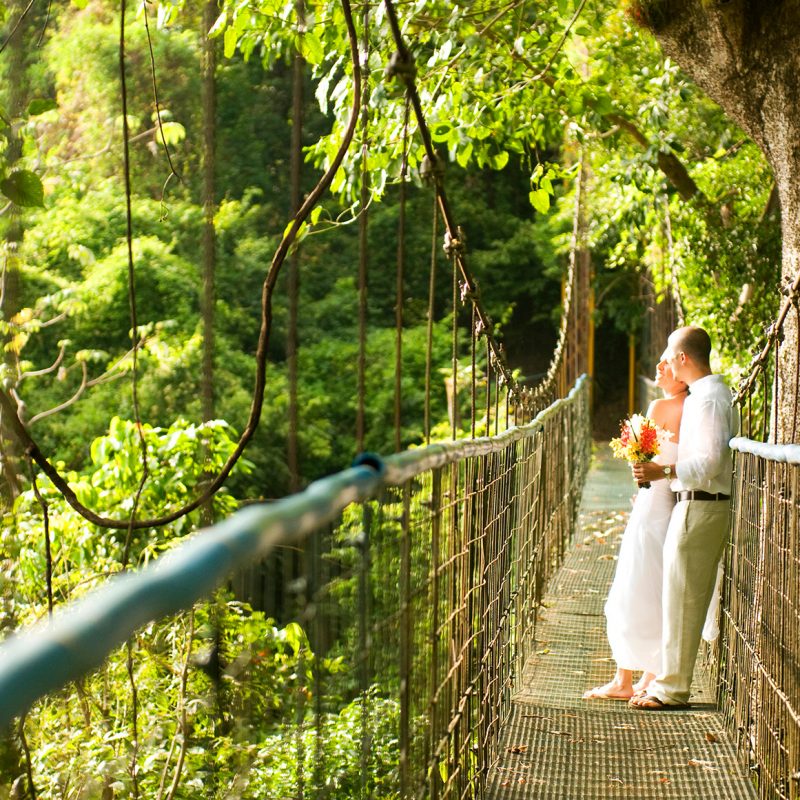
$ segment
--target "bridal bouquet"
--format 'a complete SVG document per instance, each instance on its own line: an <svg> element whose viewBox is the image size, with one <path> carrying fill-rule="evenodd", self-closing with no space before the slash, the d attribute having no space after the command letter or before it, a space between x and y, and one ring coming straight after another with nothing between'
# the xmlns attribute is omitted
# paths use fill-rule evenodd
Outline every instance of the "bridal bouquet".
<svg viewBox="0 0 800 800"><path fill-rule="evenodd" d="M659 453L662 445L672 437L672 432L662 429L651 419L640 414L635 414L621 423L621 433L619 438L612 439L610 443L614 457L624 459L631 463L640 463L650 461ZM650 482L640 484L641 488L650 488Z"/></svg>

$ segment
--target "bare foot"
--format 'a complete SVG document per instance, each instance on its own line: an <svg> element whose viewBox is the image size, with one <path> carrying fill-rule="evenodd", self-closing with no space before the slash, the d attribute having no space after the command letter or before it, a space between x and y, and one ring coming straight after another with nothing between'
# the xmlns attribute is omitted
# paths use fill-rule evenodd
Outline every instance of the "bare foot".
<svg viewBox="0 0 800 800"><path fill-rule="evenodd" d="M636 695L646 690L655 677L655 674L650 672L644 672L638 682L633 685L633 694Z"/></svg>
<svg viewBox="0 0 800 800"><path fill-rule="evenodd" d="M630 684L625 685L615 680L613 680L606 684L587 690L583 695L583 699L629 700L633 695L633 690Z"/></svg>

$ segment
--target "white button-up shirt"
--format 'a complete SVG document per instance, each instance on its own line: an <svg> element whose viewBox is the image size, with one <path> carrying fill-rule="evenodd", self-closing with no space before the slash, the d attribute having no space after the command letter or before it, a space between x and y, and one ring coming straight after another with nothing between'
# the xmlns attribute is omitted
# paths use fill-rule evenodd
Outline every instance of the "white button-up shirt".
<svg viewBox="0 0 800 800"><path fill-rule="evenodd" d="M714 493L730 494L732 481L732 454L728 443L736 432L738 418L733 407L730 389L719 375L713 374L699 379L691 384L689 396L685 400L679 434L678 453L675 468L676 477L670 484L671 491L698 490Z"/></svg>

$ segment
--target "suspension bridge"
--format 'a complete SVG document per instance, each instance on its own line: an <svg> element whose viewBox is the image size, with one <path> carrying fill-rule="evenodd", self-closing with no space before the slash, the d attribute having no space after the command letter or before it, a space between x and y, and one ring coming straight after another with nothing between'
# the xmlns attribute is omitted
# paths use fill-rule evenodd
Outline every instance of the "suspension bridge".
<svg viewBox="0 0 800 800"><path fill-rule="evenodd" d="M351 466L277 502L253 505L187 539L143 569L127 572L53 614L52 619L10 637L0 647L0 721L21 740L32 787L35 762L24 741L25 718L53 710L65 685L99 682L113 654L125 649L134 698L123 710L135 721L117 737L135 740L133 760L106 765L107 774L87 777L82 796L112 797L127 780L135 797L148 768L163 770L158 796L432 798L800 798L800 446L764 444L761 430L780 325L797 309L798 285L793 286L779 322L738 395L746 436L731 441L735 456L732 529L724 561L718 640L705 652L696 674L692 710L655 715L636 714L613 703L586 704L580 694L611 671L601 613L627 508L626 476L592 451L591 404L593 356L589 254L585 250L579 197L558 342L545 378L533 388L519 385L498 341L467 263L464 237L449 204L391 2L386 5L398 48L396 68L422 137L453 276L453 441L431 443L428 419L424 446L388 455L362 453ZM149 700L135 693L136 650L159 654L166 646L153 621L167 621L175 639L175 705L158 712L172 745L148 757L148 732L137 729L136 708ZM281 591L288 639L267 641L232 636L215 622L213 593L221 588L237 598ZM194 743L210 740L212 727L247 747L233 786L214 787L211 766L207 784L179 789L181 769ZM9 396L0 392L4 412L29 456L94 525L133 529L130 521L108 521L86 508L29 436ZM334 175L330 172L287 228L268 278L270 288L303 220ZM251 688L276 663L291 677L269 707ZM469 360L469 434L458 431L456 375L462 360ZM192 649L201 608L207 620L203 655ZM476 366L480 341L486 344L486 373L479 381ZM458 316L469 316L466 348L458 340ZM211 486L220 486L231 467L227 465ZM83 714L98 713L86 699ZM112 716L105 697L100 712Z"/></svg>

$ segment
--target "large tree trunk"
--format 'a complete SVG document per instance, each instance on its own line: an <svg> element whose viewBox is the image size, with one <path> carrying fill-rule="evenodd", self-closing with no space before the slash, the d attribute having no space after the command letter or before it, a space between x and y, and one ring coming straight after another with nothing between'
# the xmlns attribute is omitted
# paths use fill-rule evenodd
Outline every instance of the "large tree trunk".
<svg viewBox="0 0 800 800"><path fill-rule="evenodd" d="M800 106L800 49L795 39L800 21L800 5L790 0L675 0L669 3L641 0L633 7L633 15L653 30L665 53L675 60L761 147L774 172L780 198L783 239L782 273L784 282L793 282L800 266ZM795 409L798 403L798 317L792 310L786 318L779 357L778 388L772 412L775 419L774 438L781 443L797 437ZM778 287L774 287L776 311L783 300Z"/></svg>

